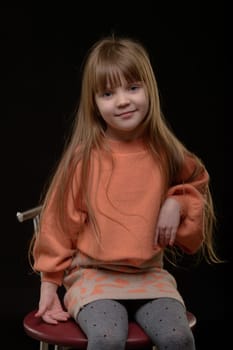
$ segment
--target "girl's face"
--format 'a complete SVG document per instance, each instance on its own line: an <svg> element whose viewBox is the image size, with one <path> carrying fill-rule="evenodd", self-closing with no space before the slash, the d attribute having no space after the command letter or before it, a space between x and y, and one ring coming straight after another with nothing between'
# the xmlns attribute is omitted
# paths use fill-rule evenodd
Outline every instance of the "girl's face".
<svg viewBox="0 0 233 350"><path fill-rule="evenodd" d="M108 137L118 140L129 140L140 136L140 126L147 114L149 106L149 101L145 86L142 82L129 83L123 79L120 86L113 88L107 86L105 91L100 92L95 95L95 99L99 112L107 125L106 134Z"/></svg>

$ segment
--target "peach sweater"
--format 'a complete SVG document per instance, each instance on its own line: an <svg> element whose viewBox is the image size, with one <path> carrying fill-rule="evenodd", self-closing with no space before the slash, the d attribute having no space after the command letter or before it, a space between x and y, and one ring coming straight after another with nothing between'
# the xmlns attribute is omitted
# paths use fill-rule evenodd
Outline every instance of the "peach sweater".
<svg viewBox="0 0 233 350"><path fill-rule="evenodd" d="M164 191L163 177L158 166L140 139L129 143L108 140L112 151L113 161L105 151L100 154L93 150L91 160L89 189L91 194L91 202L100 231L100 243L95 238L84 207L77 210L77 190L81 184L79 179L80 167L78 166L73 185L73 192L69 197L67 208L68 225L67 232L63 232L59 227L53 212L53 201L48 207L43 219L40 232L37 237L34 249L35 269L42 272L42 279L59 285L64 284L67 289L65 303L70 313L75 317L80 308L88 302L101 298L129 299L150 298L165 296L173 297L183 302L182 298L178 293L175 280L168 272L163 269L163 251L153 244L157 219ZM181 205L181 221L177 232L175 244L190 254L195 253L201 246L203 239L203 210L205 198L204 194L209 178L205 168L200 176L191 183L185 184L185 180L192 174L195 166L193 159L187 157L185 166L180 175L180 182L168 189L167 196L172 196L178 200Z"/></svg>

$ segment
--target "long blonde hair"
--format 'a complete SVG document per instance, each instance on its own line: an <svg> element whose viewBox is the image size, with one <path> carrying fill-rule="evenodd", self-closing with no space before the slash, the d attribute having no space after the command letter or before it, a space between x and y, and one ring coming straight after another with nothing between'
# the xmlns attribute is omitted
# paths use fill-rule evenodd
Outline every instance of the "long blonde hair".
<svg viewBox="0 0 233 350"><path fill-rule="evenodd" d="M84 202L87 209L89 219L97 232L98 228L88 195L88 173L90 156L93 148L101 149L106 126L104 121L99 114L95 101L95 94L105 89L107 81L113 86L119 85L122 76L129 82L141 81L145 84L149 100L149 108L148 113L142 124L143 134L147 145L153 156L160 160L161 166L165 180L166 188L172 185L177 177L183 165L185 153L196 159L197 165L194 176L201 172L203 168L202 161L195 155L190 153L186 148L177 138L171 130L162 114L157 83L147 51L140 42L127 38L117 38L113 36L103 38L94 44L88 52L84 63L80 98L72 133L66 145L62 156L43 201L43 209L47 207L48 202L56 186L56 201L58 217L62 225L64 218L64 206L66 201L67 189L71 184L78 163L82 162L79 195L80 200ZM208 187L207 194L203 228L204 232L203 254L208 262L218 262L213 246L213 226L215 218L211 194ZM43 217L43 210L40 216Z"/></svg>

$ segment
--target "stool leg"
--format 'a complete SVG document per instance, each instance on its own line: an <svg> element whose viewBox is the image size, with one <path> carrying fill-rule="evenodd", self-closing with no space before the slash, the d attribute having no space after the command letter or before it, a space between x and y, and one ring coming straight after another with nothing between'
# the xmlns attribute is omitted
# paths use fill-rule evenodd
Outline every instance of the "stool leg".
<svg viewBox="0 0 233 350"><path fill-rule="evenodd" d="M49 345L46 343L42 341L40 343L40 350L49 350Z"/></svg>

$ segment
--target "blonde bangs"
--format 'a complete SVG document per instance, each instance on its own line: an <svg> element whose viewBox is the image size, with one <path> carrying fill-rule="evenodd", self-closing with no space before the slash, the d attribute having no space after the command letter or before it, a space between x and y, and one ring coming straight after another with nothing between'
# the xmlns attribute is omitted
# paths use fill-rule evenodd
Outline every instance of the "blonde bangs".
<svg viewBox="0 0 233 350"><path fill-rule="evenodd" d="M109 60L103 60L94 67L93 65L92 82L93 93L99 93L104 91L108 88L113 89L122 85L125 81L128 83L132 83L138 81L143 81L144 79L135 61L132 65L132 62L126 58L116 59L114 60L110 58Z"/></svg>

